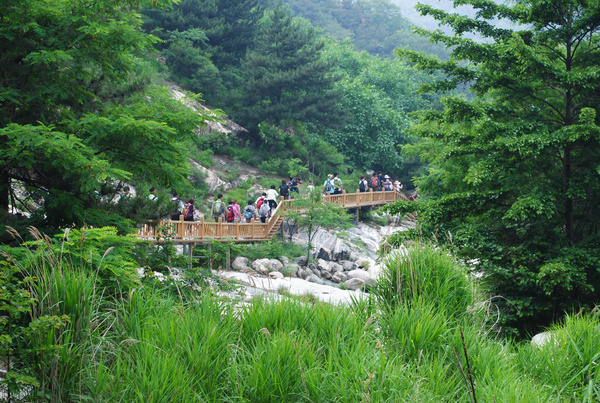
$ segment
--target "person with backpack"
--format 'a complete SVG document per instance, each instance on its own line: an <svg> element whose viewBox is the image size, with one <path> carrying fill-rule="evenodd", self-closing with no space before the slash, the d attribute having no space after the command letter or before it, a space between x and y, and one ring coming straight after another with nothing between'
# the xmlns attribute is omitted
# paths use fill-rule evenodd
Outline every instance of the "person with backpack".
<svg viewBox="0 0 600 403"><path fill-rule="evenodd" d="M226 222L229 223L234 223L235 221L235 213L233 205L233 200L230 200L227 207L226 212Z"/></svg>
<svg viewBox="0 0 600 403"><path fill-rule="evenodd" d="M226 211L225 205L223 201L223 196L222 194L218 194L217 198L218 199L213 202L211 211L212 215L215 220L215 222L218 222L221 217L222 220L225 216L225 209Z"/></svg>
<svg viewBox="0 0 600 403"><path fill-rule="evenodd" d="M195 221L194 217L195 209L194 204L195 202L193 198L190 198L186 204L185 203L183 215L184 215L184 221Z"/></svg>
<svg viewBox="0 0 600 403"><path fill-rule="evenodd" d="M261 222L262 223L266 223L267 218L270 217L271 213L270 208L268 202L263 202L259 210L259 215Z"/></svg>
<svg viewBox="0 0 600 403"><path fill-rule="evenodd" d="M284 179L283 179L281 184L279 188L279 194L285 198L283 199L290 199L289 189L288 185Z"/></svg>
<svg viewBox="0 0 600 403"><path fill-rule="evenodd" d="M383 190L383 187L384 177L380 171L377 176L378 180L378 190L381 191Z"/></svg>
<svg viewBox="0 0 600 403"><path fill-rule="evenodd" d="M392 191L393 189L393 185L388 175L384 175L384 180L382 184L384 192L385 191Z"/></svg>
<svg viewBox="0 0 600 403"><path fill-rule="evenodd" d="M369 186L367 180L366 181L364 174L362 177L361 175L361 179L359 182L359 192L367 192Z"/></svg>
<svg viewBox="0 0 600 403"><path fill-rule="evenodd" d="M324 191L326 195L329 194L333 195L334 193L334 186L332 181L333 177L333 175L332 174L328 174L327 179L324 184Z"/></svg>
<svg viewBox="0 0 600 403"><path fill-rule="evenodd" d="M373 191L377 191L379 186L379 183L377 175L376 176L375 171L372 175L371 182L370 186Z"/></svg>
<svg viewBox="0 0 600 403"><path fill-rule="evenodd" d="M256 209L252 200L248 200L248 204L247 205L244 209L244 218L245 218L247 223L249 223L253 221L251 220L257 216L257 214Z"/></svg>
<svg viewBox="0 0 600 403"><path fill-rule="evenodd" d="M334 194L342 194L343 192L342 180L339 177L337 171L335 174L334 172L334 177L332 182L334 186Z"/></svg>
<svg viewBox="0 0 600 403"><path fill-rule="evenodd" d="M266 194L264 191L261 196L257 198L256 202L255 200L255 205L257 210L260 209L261 205L265 202L266 198Z"/></svg>

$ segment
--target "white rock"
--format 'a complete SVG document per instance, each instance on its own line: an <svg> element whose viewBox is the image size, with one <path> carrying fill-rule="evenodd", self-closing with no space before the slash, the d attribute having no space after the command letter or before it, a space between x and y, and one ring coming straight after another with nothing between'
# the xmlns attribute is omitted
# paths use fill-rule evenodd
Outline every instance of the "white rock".
<svg viewBox="0 0 600 403"><path fill-rule="evenodd" d="M368 281L372 279L371 275L366 271L358 269L357 269L345 273L349 279L359 279L364 282L366 283Z"/></svg>
<svg viewBox="0 0 600 403"><path fill-rule="evenodd" d="M278 271L273 271L269 273L269 276L273 279L283 279L284 277L284 275Z"/></svg>
<svg viewBox="0 0 600 403"><path fill-rule="evenodd" d="M239 256L235 258L232 264L232 268L234 269L241 270L246 267L248 266L248 258L240 256Z"/></svg>

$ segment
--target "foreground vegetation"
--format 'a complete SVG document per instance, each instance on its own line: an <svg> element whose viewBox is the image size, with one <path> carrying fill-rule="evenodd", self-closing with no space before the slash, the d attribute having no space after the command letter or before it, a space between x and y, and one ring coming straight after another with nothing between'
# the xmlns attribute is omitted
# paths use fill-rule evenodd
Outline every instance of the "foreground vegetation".
<svg viewBox="0 0 600 403"><path fill-rule="evenodd" d="M393 252L384 258L385 269L380 281L365 298L357 298L351 306L337 306L319 302L307 303L294 299L264 298L245 304L217 297L198 271L188 272L182 281L122 276L118 282L103 261L114 251L108 251L95 262L84 254L75 259L78 245L86 245L86 237L74 237L72 245L55 247L40 235L38 243L6 251L19 260L7 258L2 265L0 309L7 314L0 323L2 360L13 365L3 383L13 393L27 388L33 401L137 401L141 402L184 401L476 401L524 402L529 401L587 401L600 399L600 373L595 363L600 355L600 319L595 315L572 315L553 329L553 341L540 347L497 338L492 306L482 302L464 267L446 252L433 246L417 244L407 255Z"/></svg>

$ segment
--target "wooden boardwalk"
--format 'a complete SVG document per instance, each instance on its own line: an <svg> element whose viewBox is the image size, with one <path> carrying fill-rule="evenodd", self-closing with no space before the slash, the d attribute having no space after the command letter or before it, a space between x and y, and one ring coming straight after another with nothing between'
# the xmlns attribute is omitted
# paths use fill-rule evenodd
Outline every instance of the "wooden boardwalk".
<svg viewBox="0 0 600 403"><path fill-rule="evenodd" d="M180 244L209 242L213 240L228 241L239 243L244 243L269 240L276 234L284 220L286 212L293 208L293 200L281 200L277 207L272 213L272 217L265 223L261 223L259 219L254 220L250 223L244 223L208 222L203 219L194 222L165 220L147 223L138 228L138 238L154 242L162 242L169 241ZM401 199L408 200L403 194L394 191L362 192L344 193L336 195L329 195L321 197L324 202L337 204L345 208L356 208L368 206L375 206L387 204Z"/></svg>

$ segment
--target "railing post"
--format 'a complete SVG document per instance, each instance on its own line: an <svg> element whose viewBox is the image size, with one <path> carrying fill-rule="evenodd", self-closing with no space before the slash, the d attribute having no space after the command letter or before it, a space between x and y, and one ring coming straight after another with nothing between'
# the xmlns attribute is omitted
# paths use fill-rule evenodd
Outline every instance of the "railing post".
<svg viewBox="0 0 600 403"><path fill-rule="evenodd" d="M344 206L345 208L346 202L346 190L344 190L346 189L342 190L342 206Z"/></svg>
<svg viewBox="0 0 600 403"><path fill-rule="evenodd" d="M201 240L202 239L204 238L205 230L205 226L204 217L201 217L200 220L200 222L198 234Z"/></svg>
<svg viewBox="0 0 600 403"><path fill-rule="evenodd" d="M217 221L218 225L217 226L217 239L221 239L222 237L222 230L223 226L222 217L219 217Z"/></svg>
<svg viewBox="0 0 600 403"><path fill-rule="evenodd" d="M235 222L234 231L234 239L236 239L236 241L239 237L239 222Z"/></svg>

